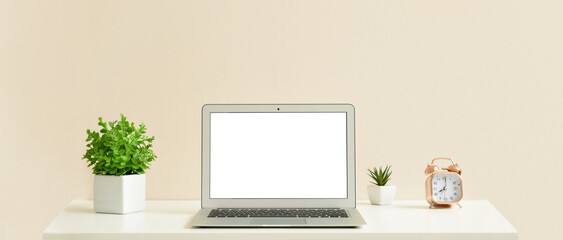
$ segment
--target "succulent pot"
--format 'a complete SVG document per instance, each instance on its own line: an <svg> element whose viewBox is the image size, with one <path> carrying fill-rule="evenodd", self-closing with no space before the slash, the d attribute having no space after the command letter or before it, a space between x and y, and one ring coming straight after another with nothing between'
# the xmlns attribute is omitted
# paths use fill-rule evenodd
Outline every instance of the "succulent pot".
<svg viewBox="0 0 563 240"><path fill-rule="evenodd" d="M122 214L136 212L144 210L145 206L145 189L146 183L144 174L135 174L133 175L114 176L112 175L95 175L94 184L94 211L100 213L113 213Z"/></svg>
<svg viewBox="0 0 563 240"><path fill-rule="evenodd" d="M370 201L372 205L391 205L395 197L396 190L396 186L381 186L370 184L367 188Z"/></svg>

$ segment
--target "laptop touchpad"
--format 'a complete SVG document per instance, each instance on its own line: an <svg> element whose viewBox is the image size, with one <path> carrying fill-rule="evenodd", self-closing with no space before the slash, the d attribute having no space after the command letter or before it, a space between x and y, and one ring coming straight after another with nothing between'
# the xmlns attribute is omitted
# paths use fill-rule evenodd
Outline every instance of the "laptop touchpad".
<svg viewBox="0 0 563 240"><path fill-rule="evenodd" d="M306 219L300 218L283 218L269 219L255 218L251 218L251 224L255 224L274 225L291 225L306 224Z"/></svg>

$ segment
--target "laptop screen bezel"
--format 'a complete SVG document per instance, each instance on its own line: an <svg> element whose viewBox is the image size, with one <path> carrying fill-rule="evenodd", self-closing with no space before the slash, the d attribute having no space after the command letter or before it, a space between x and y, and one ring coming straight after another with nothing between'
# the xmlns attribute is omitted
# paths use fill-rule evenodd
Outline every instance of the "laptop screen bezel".
<svg viewBox="0 0 563 240"><path fill-rule="evenodd" d="M201 179L201 202L202 208L272 208L276 207L291 208L355 208L356 204L355 185L355 110L353 105L349 104L207 104L202 107L202 149L201 162L202 166ZM241 112L271 113L286 112L301 112L305 113L326 112L346 112L347 162L347 198L241 198L210 198L210 119L211 113L238 113Z"/></svg>

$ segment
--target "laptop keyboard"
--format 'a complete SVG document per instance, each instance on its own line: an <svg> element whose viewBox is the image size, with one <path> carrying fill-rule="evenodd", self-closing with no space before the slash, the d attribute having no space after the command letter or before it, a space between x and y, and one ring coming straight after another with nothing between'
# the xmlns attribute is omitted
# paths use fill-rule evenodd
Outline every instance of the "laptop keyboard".
<svg viewBox="0 0 563 240"><path fill-rule="evenodd" d="M344 209L254 209L226 209L222 208L220 209L212 209L208 217L213 218L232 218L236 217L240 218L257 217L285 217L308 218L347 218L348 216Z"/></svg>

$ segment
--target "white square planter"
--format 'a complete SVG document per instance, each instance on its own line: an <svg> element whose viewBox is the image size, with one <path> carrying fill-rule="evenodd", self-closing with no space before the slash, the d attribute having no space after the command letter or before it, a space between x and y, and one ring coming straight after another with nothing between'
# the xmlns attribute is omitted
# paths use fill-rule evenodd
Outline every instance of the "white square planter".
<svg viewBox="0 0 563 240"><path fill-rule="evenodd" d="M396 190L396 186L379 186L371 184L367 186L369 198L372 205L391 205L395 197Z"/></svg>
<svg viewBox="0 0 563 240"><path fill-rule="evenodd" d="M136 212L144 210L145 206L145 174L138 174L136 175L113 176L111 175L95 175L94 184L94 211L100 213L116 213L120 214Z"/></svg>

